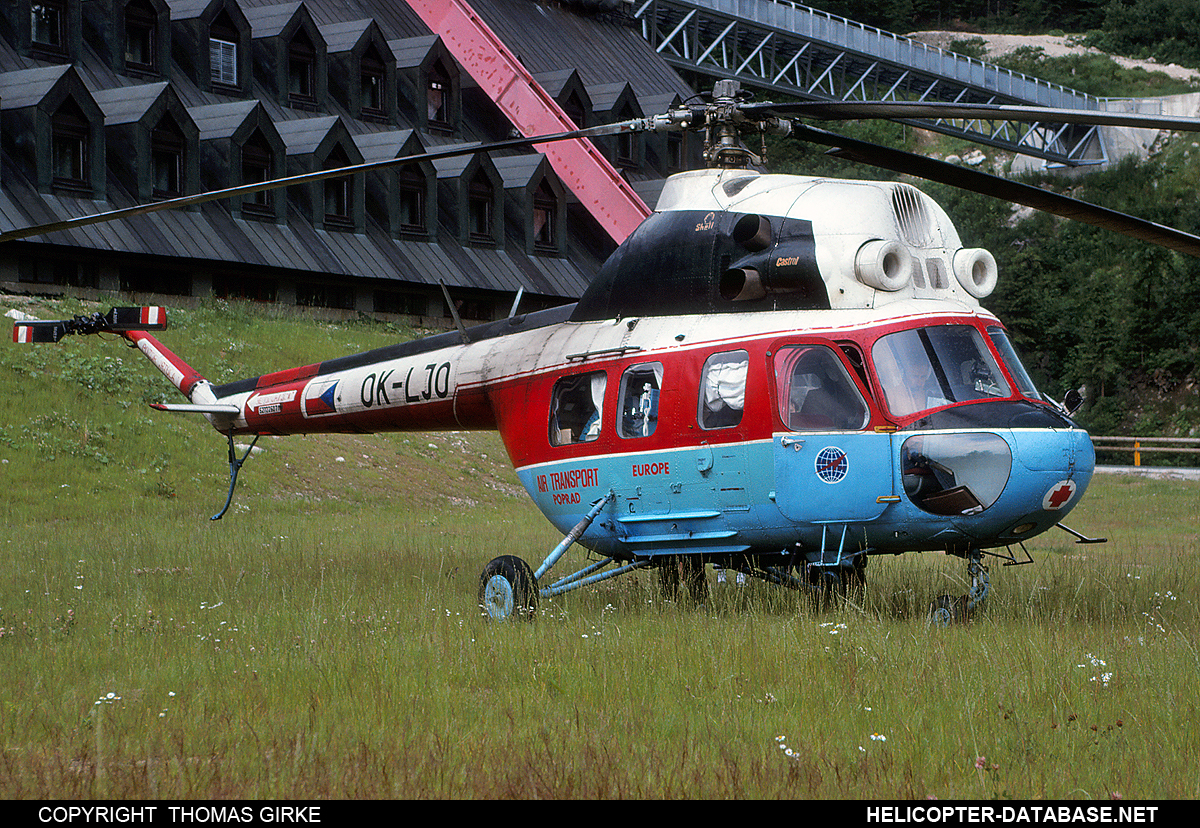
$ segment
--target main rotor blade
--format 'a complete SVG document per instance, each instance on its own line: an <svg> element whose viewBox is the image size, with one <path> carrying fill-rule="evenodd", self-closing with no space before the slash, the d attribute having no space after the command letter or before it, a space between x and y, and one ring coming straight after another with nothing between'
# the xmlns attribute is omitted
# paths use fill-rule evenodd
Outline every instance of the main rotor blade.
<svg viewBox="0 0 1200 828"><path fill-rule="evenodd" d="M1018 122L1094 125L1200 132L1200 119L1182 116L1167 116L1080 109L1068 109L1013 105L971 104L906 101L808 101L776 104L768 102L741 104L738 109L745 115L756 117L767 115L810 118L820 120L901 119L1003 120Z"/></svg>
<svg viewBox="0 0 1200 828"><path fill-rule="evenodd" d="M297 175L160 201L6 231L0 234L0 243L171 209L187 207L221 199L325 180L427 160L437 160L482 152L520 148L574 139L669 128L673 125L670 119L664 116L656 118L642 118L547 135L518 138L484 144L458 145L409 156L387 159Z"/></svg>
<svg viewBox="0 0 1200 828"><path fill-rule="evenodd" d="M834 155L903 174L907 174L1030 207L1059 216L1075 220L1200 258L1200 237L1143 219L1000 177L915 154L849 138L815 128L797 124L793 126L793 135L799 139L836 148Z"/></svg>

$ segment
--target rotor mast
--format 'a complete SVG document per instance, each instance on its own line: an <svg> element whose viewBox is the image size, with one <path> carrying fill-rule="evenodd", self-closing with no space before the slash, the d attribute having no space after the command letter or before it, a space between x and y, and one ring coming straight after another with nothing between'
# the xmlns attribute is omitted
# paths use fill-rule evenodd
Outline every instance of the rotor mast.
<svg viewBox="0 0 1200 828"><path fill-rule="evenodd" d="M755 120L747 117L740 106L744 97L739 80L725 79L714 83L713 102L704 109L704 138L703 156L709 167L729 169L745 169L751 165L766 166L765 135L770 134L785 137L791 133L791 124L789 120L771 116L761 120ZM747 148L741 139L740 131L743 127L756 132L761 136L761 148L757 154Z"/></svg>

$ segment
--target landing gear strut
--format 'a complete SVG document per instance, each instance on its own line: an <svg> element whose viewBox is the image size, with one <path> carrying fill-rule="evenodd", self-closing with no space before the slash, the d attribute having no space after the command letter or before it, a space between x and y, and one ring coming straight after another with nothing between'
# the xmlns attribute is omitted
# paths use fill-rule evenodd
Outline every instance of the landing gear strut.
<svg viewBox="0 0 1200 828"><path fill-rule="evenodd" d="M967 595L958 597L947 595L939 596L934 602L930 611L930 621L937 626L948 626L953 623L966 621L986 600L990 587L987 567L982 561L982 551L972 549L966 556L968 563L968 574L970 585Z"/></svg>

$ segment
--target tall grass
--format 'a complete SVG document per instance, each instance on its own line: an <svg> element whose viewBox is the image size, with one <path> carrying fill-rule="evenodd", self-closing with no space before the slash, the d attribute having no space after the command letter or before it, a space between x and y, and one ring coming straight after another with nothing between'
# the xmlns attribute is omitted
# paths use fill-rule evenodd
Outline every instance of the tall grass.
<svg viewBox="0 0 1200 828"><path fill-rule="evenodd" d="M963 562L931 554L872 560L865 592L826 605L760 583L716 582L703 608L666 602L647 572L543 602L534 623L497 625L480 618L475 604L479 570L499 553L539 561L559 539L519 492L494 434L272 439L244 468L234 511L217 523L206 519L222 502L227 478L220 437L195 421L146 414L150 378L109 394L86 389L64 372L75 359L124 350L92 342L92 350L0 351L1 548L7 573L0 586L0 796L18 797L1019 797L1076 798L1197 797L1199 685L1196 483L1100 477L1068 522L1110 543L1077 546L1063 533L1029 543L1034 565L1005 567L990 558L992 592L984 611L967 624L933 628L926 613L935 595L965 592ZM213 310L193 349L163 340L208 372L266 321L240 309L231 323ZM370 348L394 332L284 319L291 339Z"/></svg>

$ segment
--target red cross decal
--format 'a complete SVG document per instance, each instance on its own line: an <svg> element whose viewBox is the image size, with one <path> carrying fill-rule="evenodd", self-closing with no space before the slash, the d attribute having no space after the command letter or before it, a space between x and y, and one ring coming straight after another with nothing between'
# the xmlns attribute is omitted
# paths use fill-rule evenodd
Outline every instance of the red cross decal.
<svg viewBox="0 0 1200 828"><path fill-rule="evenodd" d="M1058 510L1069 500L1074 493L1076 487L1069 481L1064 481L1058 485L1048 493L1044 501L1047 507L1052 510Z"/></svg>

